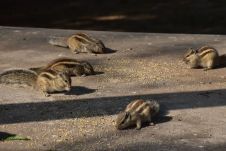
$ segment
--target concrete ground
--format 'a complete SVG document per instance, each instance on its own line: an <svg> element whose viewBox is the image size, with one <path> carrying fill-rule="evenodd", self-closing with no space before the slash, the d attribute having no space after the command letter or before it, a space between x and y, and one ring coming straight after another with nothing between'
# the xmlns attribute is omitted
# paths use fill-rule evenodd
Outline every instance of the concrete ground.
<svg viewBox="0 0 226 151"><path fill-rule="evenodd" d="M189 69L181 60L186 48L210 45L218 49L220 54L226 53L226 36L212 35L161 34L147 33L130 33L112 32L84 31L103 41L107 47L116 51L111 53L94 55L86 54L73 54L67 49L52 46L47 43L50 36L67 36L76 32L72 30L52 30L44 29L0 27L0 71L10 68L27 68L43 65L53 59L63 56L89 61L99 73L93 76L81 77L73 77L73 87L70 93L59 93L47 98L37 91L27 88L16 88L0 86L0 131L18 134L29 137L31 141L10 141L0 142L0 150L8 151L45 150L63 151L70 150L134 150L189 151L224 151L226 147L226 97L225 88L226 80L225 67L208 71L200 69ZM137 98L157 100L161 106L161 115L155 120L156 126L144 126L140 131L133 129L119 131L115 129L114 124L117 113L123 110L128 103Z"/></svg>

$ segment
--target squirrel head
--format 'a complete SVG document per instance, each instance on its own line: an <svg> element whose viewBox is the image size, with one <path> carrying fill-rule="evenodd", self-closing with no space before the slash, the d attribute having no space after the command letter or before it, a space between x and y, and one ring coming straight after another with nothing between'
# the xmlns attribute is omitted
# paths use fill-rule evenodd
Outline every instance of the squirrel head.
<svg viewBox="0 0 226 151"><path fill-rule="evenodd" d="M90 75L96 74L95 73L95 72L93 68L90 63L83 61L85 62L81 62L82 67L83 66L85 73L85 74Z"/></svg>
<svg viewBox="0 0 226 151"><path fill-rule="evenodd" d="M190 62L191 60L192 59L197 56L197 52L198 54L197 50L195 50L191 48L189 48L185 54L183 58L183 60L186 64Z"/></svg>
<svg viewBox="0 0 226 151"><path fill-rule="evenodd" d="M124 129L130 126L132 118L131 114L128 112L122 112L118 114L116 121L116 128L120 130Z"/></svg>
<svg viewBox="0 0 226 151"><path fill-rule="evenodd" d="M71 87L71 78L68 74L61 72L56 75L56 80L55 78L56 82L57 87L58 87L63 90L70 91Z"/></svg>

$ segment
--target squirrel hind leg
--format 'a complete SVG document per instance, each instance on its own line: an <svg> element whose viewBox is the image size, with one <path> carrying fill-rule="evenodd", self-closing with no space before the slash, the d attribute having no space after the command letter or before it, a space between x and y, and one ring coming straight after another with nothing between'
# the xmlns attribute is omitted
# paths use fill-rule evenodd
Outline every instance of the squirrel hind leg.
<svg viewBox="0 0 226 151"><path fill-rule="evenodd" d="M206 68L205 66L203 70L205 71L213 69L215 64L214 63L213 61L208 61L210 62L207 62Z"/></svg>
<svg viewBox="0 0 226 151"><path fill-rule="evenodd" d="M50 95L47 91L45 87L40 87L40 89L42 93L45 97L49 97Z"/></svg>
<svg viewBox="0 0 226 151"><path fill-rule="evenodd" d="M141 115L136 115L136 130L140 130L142 126L142 120L140 116Z"/></svg>
<svg viewBox="0 0 226 151"><path fill-rule="evenodd" d="M136 130L140 130L142 126L142 122L141 119L138 119L136 123Z"/></svg>

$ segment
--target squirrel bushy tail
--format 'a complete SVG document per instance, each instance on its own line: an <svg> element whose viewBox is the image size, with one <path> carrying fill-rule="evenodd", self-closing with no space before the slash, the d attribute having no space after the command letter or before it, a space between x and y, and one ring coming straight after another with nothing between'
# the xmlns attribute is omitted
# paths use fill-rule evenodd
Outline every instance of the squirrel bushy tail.
<svg viewBox="0 0 226 151"><path fill-rule="evenodd" d="M159 111L160 110L160 106L158 102L153 100L151 100L150 103L151 108L154 110L154 115L156 115Z"/></svg>
<svg viewBox="0 0 226 151"><path fill-rule="evenodd" d="M48 40L49 44L56 46L67 48L68 48L67 39L64 37L51 37L49 41Z"/></svg>
<svg viewBox="0 0 226 151"><path fill-rule="evenodd" d="M9 85L13 85L21 87L31 86L35 86L36 81L37 79L37 75L34 71L23 69L11 69L13 70L8 70L1 73L0 76L0 84Z"/></svg>

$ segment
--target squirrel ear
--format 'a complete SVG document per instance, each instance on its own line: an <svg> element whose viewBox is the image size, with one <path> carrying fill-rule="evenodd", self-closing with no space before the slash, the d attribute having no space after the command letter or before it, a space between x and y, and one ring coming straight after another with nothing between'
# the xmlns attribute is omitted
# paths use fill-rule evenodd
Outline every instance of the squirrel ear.
<svg viewBox="0 0 226 151"><path fill-rule="evenodd" d="M188 52L190 53L194 51L193 50L192 48L188 48L187 51Z"/></svg>
<svg viewBox="0 0 226 151"><path fill-rule="evenodd" d="M128 112L126 112L126 114L125 119L129 119L130 121L131 117L131 114Z"/></svg>
<svg viewBox="0 0 226 151"><path fill-rule="evenodd" d="M129 116L129 113L127 112L125 112L125 118L126 120Z"/></svg>
<svg viewBox="0 0 226 151"><path fill-rule="evenodd" d="M192 53L197 53L197 51L191 48L190 49Z"/></svg>
<svg viewBox="0 0 226 151"><path fill-rule="evenodd" d="M131 114L129 114L129 120L131 120Z"/></svg>

